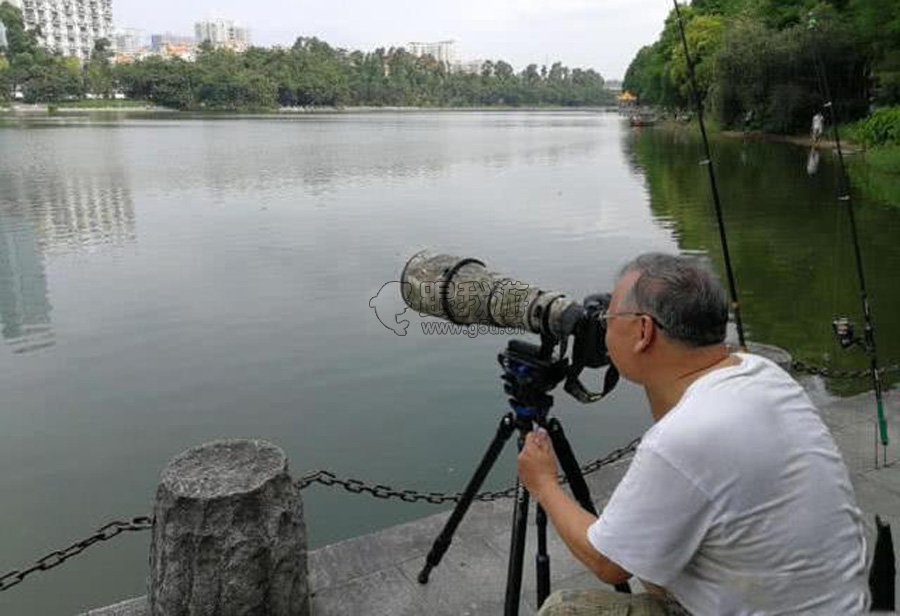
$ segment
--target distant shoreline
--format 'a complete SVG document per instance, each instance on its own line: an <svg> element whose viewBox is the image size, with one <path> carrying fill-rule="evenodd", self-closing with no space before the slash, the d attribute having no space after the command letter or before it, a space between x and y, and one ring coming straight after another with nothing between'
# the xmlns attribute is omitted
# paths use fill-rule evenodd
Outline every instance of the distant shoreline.
<svg viewBox="0 0 900 616"><path fill-rule="evenodd" d="M833 140L825 139L821 139L816 143L810 136L776 134L757 131L720 131L721 135L727 138L770 142L779 143L787 143L807 147L816 147L826 149L833 149L837 147ZM857 144L845 139L841 139L843 152L846 154L852 154L861 149Z"/></svg>
<svg viewBox="0 0 900 616"><path fill-rule="evenodd" d="M707 127L710 133L728 139L737 139L749 141L759 141L771 143L783 143L806 147L814 147L822 149L836 149L835 141L824 138L815 143L809 135L772 133L761 131L721 130ZM686 130L694 131L698 129L694 122L688 124L667 120L658 125L667 130L681 131ZM845 154L856 154L865 149L858 144L846 138L841 138L842 149Z"/></svg>
<svg viewBox="0 0 900 616"><path fill-rule="evenodd" d="M159 106L149 105L120 106L98 107L82 107L42 103L38 104L25 104L17 103L7 107L0 107L0 113L13 115L20 114L26 115L60 113L126 112L132 112L136 111L145 112L174 112L175 110Z"/></svg>
<svg viewBox="0 0 900 616"><path fill-rule="evenodd" d="M290 115L350 113L406 113L429 112L538 112L542 111L553 112L567 111L572 112L617 112L616 106L472 106L450 106L442 107L420 106L356 106L334 107L283 107L275 109L241 110L181 110L151 105L96 107L85 107L49 104L15 104L9 107L0 107L0 113L15 115L42 114L100 113L157 112L208 115L212 116L221 115Z"/></svg>

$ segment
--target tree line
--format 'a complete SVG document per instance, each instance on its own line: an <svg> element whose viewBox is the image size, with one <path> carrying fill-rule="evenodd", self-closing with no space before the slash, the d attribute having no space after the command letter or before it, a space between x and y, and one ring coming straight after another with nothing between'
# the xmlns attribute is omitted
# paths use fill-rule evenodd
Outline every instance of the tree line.
<svg viewBox="0 0 900 616"><path fill-rule="evenodd" d="M705 108L724 126L779 132L792 132L809 128L810 118L826 100L818 70L826 76L839 117L846 120L862 117L874 106L900 104L900 3L895 0L695 0L681 11L690 53L695 66L699 93ZM673 8L656 43L643 47L632 60L622 86L636 94L642 103L671 109L686 108L691 104L687 65Z"/></svg>
<svg viewBox="0 0 900 616"><path fill-rule="evenodd" d="M592 69L569 68L557 62L548 67L531 64L518 73L504 60L485 61L475 73L455 71L428 55L418 57L401 48L377 49L371 52L349 51L334 47L314 37L299 37L291 48L252 48L242 53L201 44L193 63L177 58L148 57L129 64L112 64L109 43L99 40L89 61L82 66L77 60L56 55L39 47L32 32L24 30L20 12L9 3L0 4L0 21L7 25L9 45L5 61L0 58L0 96L9 97L18 90L26 102L51 102L94 95L108 98L115 92L163 106L187 110L234 110L302 106L569 106L602 105L613 102L613 95L605 89L603 77Z"/></svg>

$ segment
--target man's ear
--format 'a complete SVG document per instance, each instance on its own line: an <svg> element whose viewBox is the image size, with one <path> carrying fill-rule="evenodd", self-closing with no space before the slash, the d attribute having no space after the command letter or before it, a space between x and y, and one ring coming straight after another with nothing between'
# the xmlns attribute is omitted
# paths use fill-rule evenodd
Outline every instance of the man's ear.
<svg viewBox="0 0 900 616"><path fill-rule="evenodd" d="M656 331L649 317L643 315L639 317L641 325L640 324L639 338L635 341L634 350L636 353L645 351L650 345L656 335Z"/></svg>

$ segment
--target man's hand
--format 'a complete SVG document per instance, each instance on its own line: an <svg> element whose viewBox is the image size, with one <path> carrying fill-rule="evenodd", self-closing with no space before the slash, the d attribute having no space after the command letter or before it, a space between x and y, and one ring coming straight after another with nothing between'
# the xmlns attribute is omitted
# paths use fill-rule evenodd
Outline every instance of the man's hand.
<svg viewBox="0 0 900 616"><path fill-rule="evenodd" d="M559 484L557 478L557 465L551 442L547 433L543 428L527 434L524 446L518 457L518 471L520 479L530 494L544 509L557 531L572 553L598 576L601 580L614 585L630 578L630 573L612 561L608 559L591 545L588 539L588 528L596 521L597 517L581 508L576 502L569 497Z"/></svg>
<svg viewBox="0 0 900 616"><path fill-rule="evenodd" d="M521 481L535 500L540 502L542 492L546 491L547 486L557 486L557 465L551 442L547 433L542 427L527 434L524 446L518 457L518 473Z"/></svg>

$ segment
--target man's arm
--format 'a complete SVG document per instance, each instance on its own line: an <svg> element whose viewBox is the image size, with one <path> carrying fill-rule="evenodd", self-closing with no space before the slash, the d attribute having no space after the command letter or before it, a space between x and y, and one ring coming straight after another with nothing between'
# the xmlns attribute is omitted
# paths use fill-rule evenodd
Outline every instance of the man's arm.
<svg viewBox="0 0 900 616"><path fill-rule="evenodd" d="M613 585L626 581L631 577L630 573L595 549L588 539L588 528L598 519L594 515L584 510L556 483L554 478L554 484L546 488L540 495L535 497L544 509L560 536L574 556L589 568L595 575L608 584Z"/></svg>
<svg viewBox="0 0 900 616"><path fill-rule="evenodd" d="M631 577L630 573L595 549L588 539L588 529L598 518L581 508L559 485L556 478L556 462L549 439L543 431L528 433L523 451L519 454L518 465L520 478L534 499L542 506L559 534L573 555L588 567L596 575L607 584L616 584L625 581Z"/></svg>

